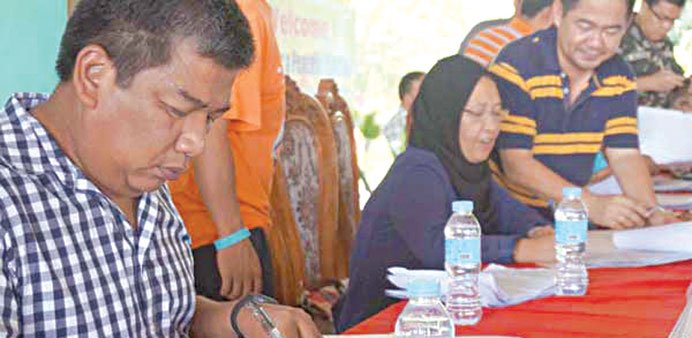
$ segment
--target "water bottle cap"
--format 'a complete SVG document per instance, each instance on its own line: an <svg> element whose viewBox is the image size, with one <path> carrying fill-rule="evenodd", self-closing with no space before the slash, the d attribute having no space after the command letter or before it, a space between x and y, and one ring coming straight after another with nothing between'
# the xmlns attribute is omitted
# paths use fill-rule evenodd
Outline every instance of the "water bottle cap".
<svg viewBox="0 0 692 338"><path fill-rule="evenodd" d="M410 278L407 282L407 294L410 299L416 298L439 297L441 292L440 287L439 281L437 279L429 278Z"/></svg>
<svg viewBox="0 0 692 338"><path fill-rule="evenodd" d="M453 212L462 213L470 213L473 211L473 207L474 207L473 201L465 200L461 200L463 201L454 201L452 204L452 208Z"/></svg>
<svg viewBox="0 0 692 338"><path fill-rule="evenodd" d="M582 195L582 189L577 187L564 187L562 191L563 197L565 197L580 198Z"/></svg>

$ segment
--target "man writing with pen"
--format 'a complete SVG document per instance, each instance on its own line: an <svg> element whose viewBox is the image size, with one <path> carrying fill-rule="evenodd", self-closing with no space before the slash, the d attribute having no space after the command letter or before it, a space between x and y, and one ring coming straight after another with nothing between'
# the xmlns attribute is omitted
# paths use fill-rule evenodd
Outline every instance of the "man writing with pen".
<svg viewBox="0 0 692 338"><path fill-rule="evenodd" d="M231 84L237 73L251 63L253 52L252 37L246 20L234 3L221 0L81 0L70 19L62 40L56 68L61 81L51 95L36 93L15 93L0 110L0 288L4 300L0 304L0 331L4 337L35 336L218 337L249 336L316 337L320 336L307 314L299 310L273 304L267 299L256 295L232 302L217 302L195 295L192 256L188 235L173 204L165 181L175 179L204 148L206 134L216 118L228 109Z"/></svg>

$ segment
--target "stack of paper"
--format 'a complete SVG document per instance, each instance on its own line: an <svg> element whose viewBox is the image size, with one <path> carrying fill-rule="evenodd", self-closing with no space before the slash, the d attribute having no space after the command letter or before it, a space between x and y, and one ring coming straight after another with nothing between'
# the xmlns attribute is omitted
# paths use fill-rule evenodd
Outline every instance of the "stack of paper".
<svg viewBox="0 0 692 338"><path fill-rule="evenodd" d="M614 234L629 230L595 230L588 233L586 260L587 267L592 268L633 267L640 267L660 265L692 259L692 253L688 252L639 250L635 248L622 248L616 247L613 241ZM548 264L542 264L553 269L557 263L553 262Z"/></svg>
<svg viewBox="0 0 692 338"><path fill-rule="evenodd" d="M495 290L496 302L491 303L490 306L506 306L521 303L533 299L549 296L555 294L555 271L551 269L539 268L509 268L501 265L491 264L482 272L491 275L495 281Z"/></svg>
<svg viewBox="0 0 692 338"><path fill-rule="evenodd" d="M411 270L401 267L390 267L388 270L388 280L399 289L393 290L386 290L386 295L390 297L401 299L407 299L407 294L406 287L409 279L420 278L435 279L440 283L441 289L441 293L444 295L447 291L447 273L443 270ZM481 301L484 306L489 306L488 302L492 297L495 282L490 275L481 273L480 278L480 287Z"/></svg>
<svg viewBox="0 0 692 338"><path fill-rule="evenodd" d="M620 249L658 251L667 252L692 253L692 222L685 222L681 223L673 224L663 226L649 227L631 230L618 231L613 234L613 242L616 248Z"/></svg>
<svg viewBox="0 0 692 338"><path fill-rule="evenodd" d="M688 194L669 194L656 194L658 204L667 209L683 210L692 209L692 195ZM595 195L619 195L623 193L620 186L614 176L611 176L593 185L589 186L589 191ZM692 181L674 180L670 181L659 181L654 187L656 191L666 192L677 191L685 192L686 191L692 191Z"/></svg>
<svg viewBox="0 0 692 338"><path fill-rule="evenodd" d="M672 179L654 178L654 190L657 192L692 192L692 180Z"/></svg>
<svg viewBox="0 0 692 338"><path fill-rule="evenodd" d="M692 195L688 194L692 191L692 180L672 179L668 179L656 178L654 181L654 190L658 193L666 193L664 194L656 194L658 203L662 206L669 209L683 210L692 209ZM671 194L673 193L683 193L681 194Z"/></svg>
<svg viewBox="0 0 692 338"><path fill-rule="evenodd" d="M692 209L692 195L686 194L656 194L658 204L667 209L682 210L688 210Z"/></svg>
<svg viewBox="0 0 692 338"><path fill-rule="evenodd" d="M498 307L513 305L529 300L553 295L555 291L554 271L549 269L541 268L524 269L508 268L500 265L492 264L481 272L480 279L480 293L483 306ZM393 267L388 270L388 280L402 290L387 290L386 294L391 297L398 298L406 298L406 284L409 278L430 278L439 280L444 294L447 288L447 276L445 271L439 270L410 270L400 267Z"/></svg>
<svg viewBox="0 0 692 338"><path fill-rule="evenodd" d="M623 267L642 267L668 264L692 259L692 254L687 253L665 252L646 251L636 250L617 250L609 254L591 254L587 252L587 267L592 268Z"/></svg>
<svg viewBox="0 0 692 338"><path fill-rule="evenodd" d="M660 164L669 164L689 162L692 161L692 138L689 137L689 133L692 128L692 114L684 114L678 111L674 111L656 108L646 107L640 107L638 110L638 123L640 148L643 154L651 156L655 163Z"/></svg>
<svg viewBox="0 0 692 338"><path fill-rule="evenodd" d="M639 267L665 264L692 259L692 253L688 250L677 250L689 243L689 227L684 223L680 223L685 230L681 230L677 225L672 225L656 227L651 227L633 230L611 230L589 231L588 237L586 258L588 267ZM678 238L680 243L672 244L666 244L673 238Z"/></svg>

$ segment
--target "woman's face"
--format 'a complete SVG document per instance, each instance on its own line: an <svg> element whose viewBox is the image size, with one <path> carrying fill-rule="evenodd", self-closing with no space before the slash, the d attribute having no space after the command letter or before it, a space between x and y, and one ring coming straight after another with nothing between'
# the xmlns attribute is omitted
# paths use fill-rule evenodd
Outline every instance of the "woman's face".
<svg viewBox="0 0 692 338"><path fill-rule="evenodd" d="M487 160L494 146L497 137L499 133L499 125L506 116L506 112L502 107L500 97L495 83L485 75L479 81L475 87L462 113L459 129L459 143L461 151L466 160L472 163L479 163Z"/></svg>

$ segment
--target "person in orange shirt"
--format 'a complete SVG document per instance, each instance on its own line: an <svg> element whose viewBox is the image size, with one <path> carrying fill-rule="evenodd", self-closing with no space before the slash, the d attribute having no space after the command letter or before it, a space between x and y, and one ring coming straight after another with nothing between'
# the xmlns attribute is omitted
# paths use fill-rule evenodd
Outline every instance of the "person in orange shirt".
<svg viewBox="0 0 692 338"><path fill-rule="evenodd" d="M464 39L460 45L459 49L458 54L463 55L465 50L468 45L469 41L476 36L482 31L488 28L505 25L509 23L515 17L519 16L521 9L521 0L515 0L513 1L515 12L513 16L509 18L497 19L489 20L480 22L473 26Z"/></svg>
<svg viewBox="0 0 692 338"><path fill-rule="evenodd" d="M273 169L274 151L281 132L285 113L285 86L280 54L272 26L272 10L265 0L236 0L242 11L248 19L254 39L256 51L255 58L250 68L238 75L232 88L231 107L210 129L204 153L195 162L193 168L176 181L170 183L174 201L190 234L195 262L195 285L197 293L214 299L236 299L249 293L260 292L272 296L271 265L265 234L272 227L269 212L269 198Z"/></svg>
<svg viewBox="0 0 692 338"><path fill-rule="evenodd" d="M518 5L516 14L508 23L485 28L470 38L468 43L464 50L463 55L470 59L487 68L503 47L513 41L537 31L550 27L553 23L553 15L552 6L553 0L522 0Z"/></svg>

